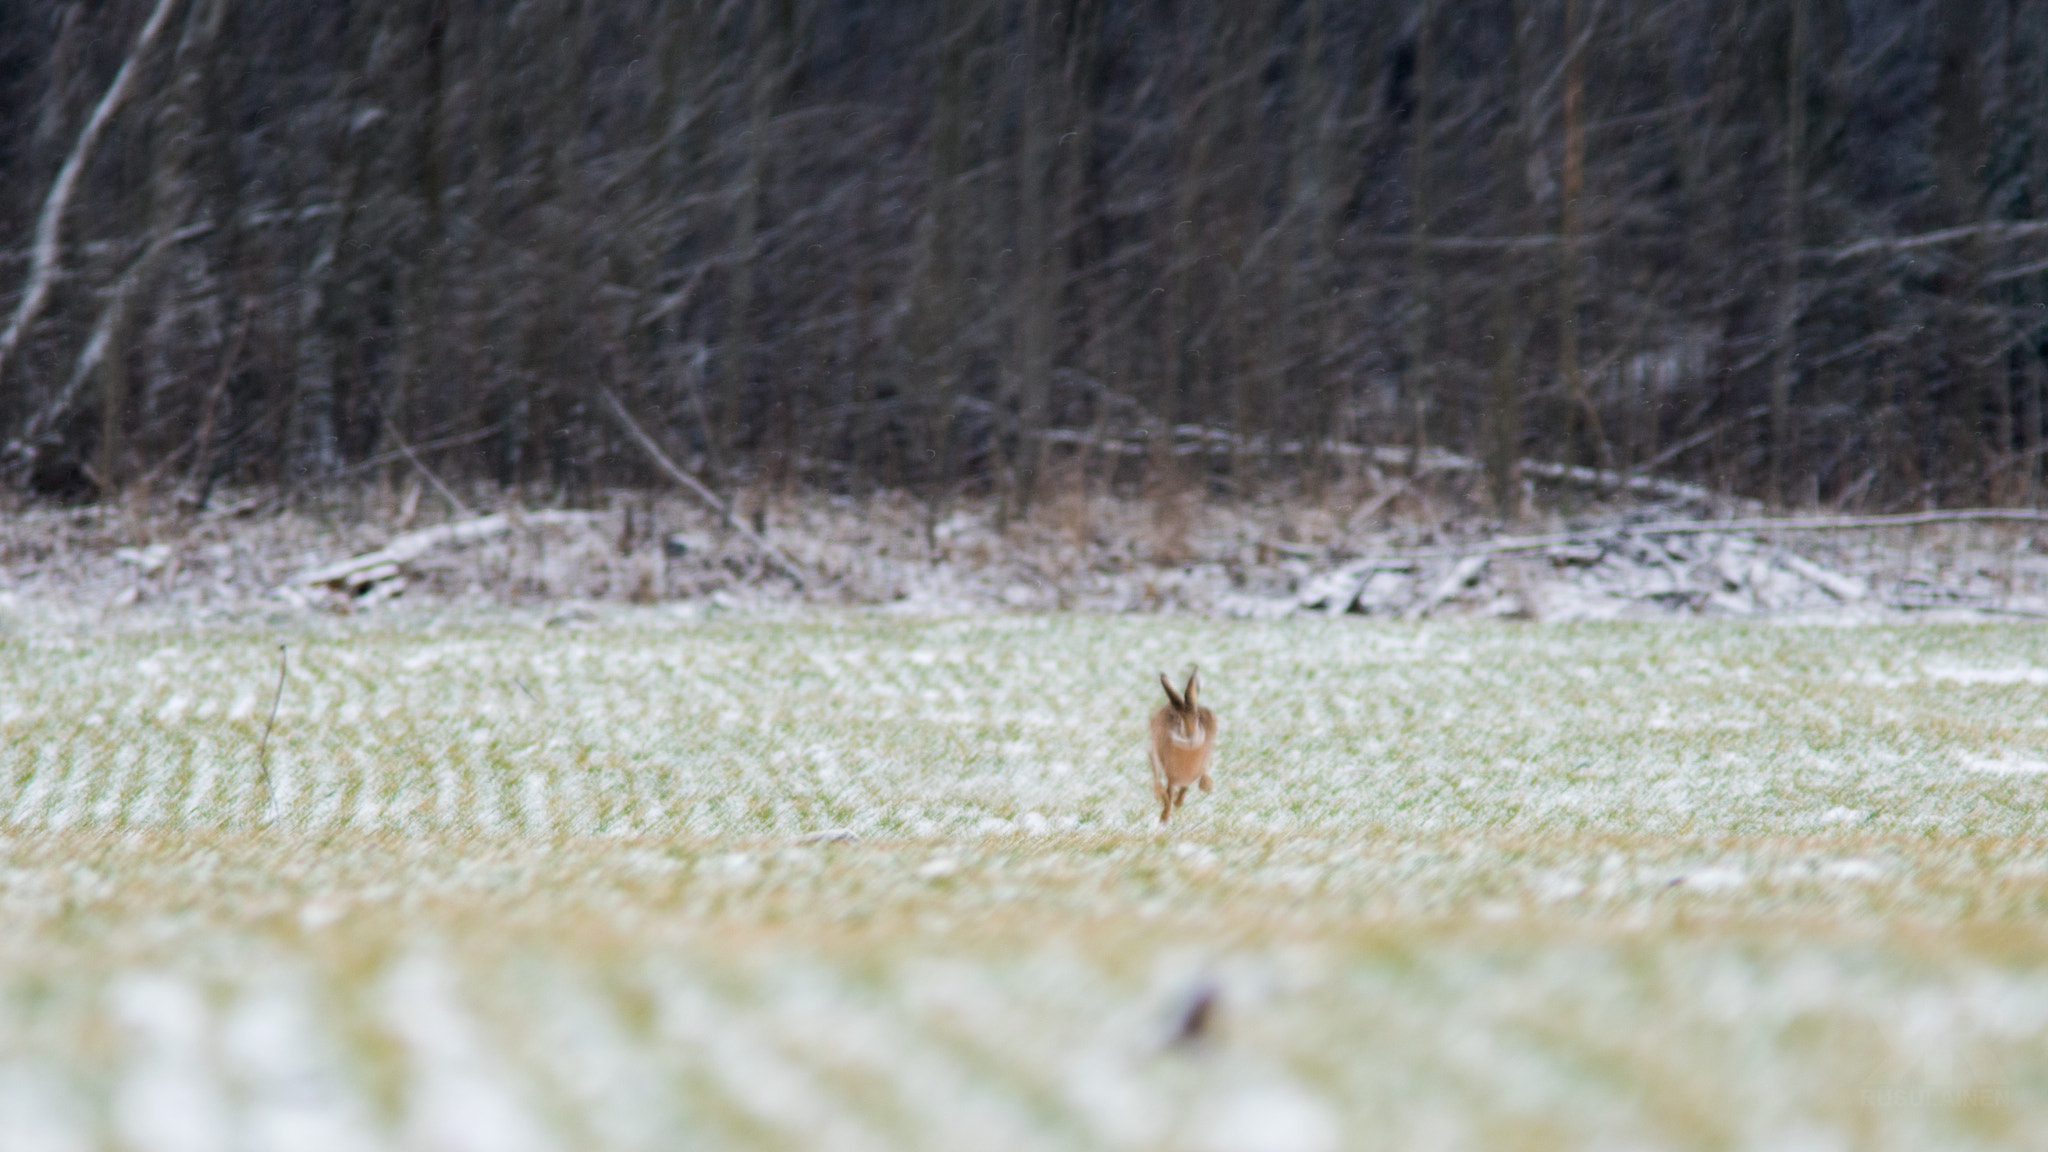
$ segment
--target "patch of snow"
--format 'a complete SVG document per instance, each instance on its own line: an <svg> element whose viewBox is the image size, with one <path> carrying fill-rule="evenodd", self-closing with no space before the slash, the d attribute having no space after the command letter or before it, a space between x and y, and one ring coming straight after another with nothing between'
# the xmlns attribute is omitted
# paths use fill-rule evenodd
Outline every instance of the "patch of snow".
<svg viewBox="0 0 2048 1152"><path fill-rule="evenodd" d="M1559 902L1575 898L1585 893L1588 888L1584 881L1575 876L1559 873L1543 873L1536 878L1535 888L1539 899L1548 902Z"/></svg>
<svg viewBox="0 0 2048 1152"><path fill-rule="evenodd" d="M1106 1146L1114 1148L1145 1148L1157 1145L1168 1124L1169 1110L1121 1055L1102 1046L1079 1052L1065 1068L1060 1083L1064 1101L1088 1123L1092 1132Z"/></svg>
<svg viewBox="0 0 2048 1152"><path fill-rule="evenodd" d="M337 922L346 912L345 905L336 899L317 898L302 905L298 914L298 922L302 931L317 932Z"/></svg>
<svg viewBox="0 0 2048 1152"><path fill-rule="evenodd" d="M2048 669L2035 666L2012 666L1997 668L1972 667L1944 661L1929 663L1924 669L1930 679L1965 684L2009 685L2013 684L2048 685Z"/></svg>
<svg viewBox="0 0 2048 1152"><path fill-rule="evenodd" d="M1280 1080L1226 1089L1221 1096L1205 1104L1196 1115L1190 1144L1203 1152L1332 1152L1340 1146L1343 1133L1337 1115L1327 1103L1299 1086Z"/></svg>
<svg viewBox="0 0 2048 1152"><path fill-rule="evenodd" d="M244 1147L256 1152L366 1152L383 1146L371 1129L368 1115L330 1054L305 989L271 976L237 1001L223 1020L222 1048L243 1090L241 1115Z"/></svg>
<svg viewBox="0 0 2048 1152"><path fill-rule="evenodd" d="M1734 890L1744 885L1747 880L1745 873L1739 869L1725 866L1711 866L1675 877L1670 883L1673 887L1682 886L1688 889L1705 893L1716 893Z"/></svg>
<svg viewBox="0 0 2048 1152"><path fill-rule="evenodd" d="M528 1106L528 1096L512 1083L498 1063L495 1051L458 1000L456 974L439 958L417 953L399 961L386 979L384 1003L386 1023L403 1042L411 1063L404 1107L408 1143L424 1152L542 1152L553 1147Z"/></svg>
<svg viewBox="0 0 2048 1152"><path fill-rule="evenodd" d="M1867 881L1881 879L1887 874L1882 867L1870 861L1859 859L1842 859L1828 861L1822 864L1820 870L1822 875L1830 879L1848 881Z"/></svg>
<svg viewBox="0 0 2048 1152"><path fill-rule="evenodd" d="M0 1067L0 1142L12 1152L88 1152L96 1146L88 1135L89 1127L78 1101L71 1099L60 1079L48 1068L25 1061Z"/></svg>
<svg viewBox="0 0 2048 1152"><path fill-rule="evenodd" d="M761 867L752 857L745 853L731 853L712 860L712 867L727 879L742 882L751 881L760 875Z"/></svg>
<svg viewBox="0 0 2048 1152"><path fill-rule="evenodd" d="M125 547L116 549L112 555L117 561L135 567L142 576L154 575L163 570L172 556L170 545L159 543L141 548Z"/></svg>
<svg viewBox="0 0 2048 1152"><path fill-rule="evenodd" d="M1959 758L1960 766L1966 771L1998 775L2035 775L2048 774L2048 760L2004 755L1995 757L1966 753Z"/></svg>
<svg viewBox="0 0 2048 1152"><path fill-rule="evenodd" d="M207 1007L197 988L169 975L139 973L120 978L109 990L112 1012L131 1037L133 1054L127 1072L114 1089L113 1126L125 1145L143 1152L211 1152L229 1146L227 1101L207 1054L210 1029Z"/></svg>
<svg viewBox="0 0 2048 1152"><path fill-rule="evenodd" d="M1230 617L1242 619L1277 619L1288 615L1298 608L1296 599L1267 597L1234 593L1227 593L1218 598L1216 605L1219 612Z"/></svg>

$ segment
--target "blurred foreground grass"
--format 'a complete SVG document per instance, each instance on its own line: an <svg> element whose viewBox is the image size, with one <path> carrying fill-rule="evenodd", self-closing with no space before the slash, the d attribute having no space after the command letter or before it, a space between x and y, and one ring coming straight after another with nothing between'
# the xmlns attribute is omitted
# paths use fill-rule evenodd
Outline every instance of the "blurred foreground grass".
<svg viewBox="0 0 2048 1152"><path fill-rule="evenodd" d="M2036 628L1532 627L1008 617L917 623L862 616L684 625L650 611L563 631L510 622L0 641L0 1133L12 1148L1133 1148L2028 1147L2048 1124L2048 631ZM1192 660L1225 724L1217 791L1157 831L1140 740L1157 681ZM265 782L257 758L283 641L291 650ZM1208 993L1216 1008L1195 1044L1167 1045L1188 1005Z"/></svg>

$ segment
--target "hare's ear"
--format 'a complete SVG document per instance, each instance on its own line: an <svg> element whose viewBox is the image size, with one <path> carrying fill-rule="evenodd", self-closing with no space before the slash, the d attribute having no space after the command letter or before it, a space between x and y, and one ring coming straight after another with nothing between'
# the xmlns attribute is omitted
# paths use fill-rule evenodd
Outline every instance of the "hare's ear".
<svg viewBox="0 0 2048 1152"><path fill-rule="evenodd" d="M1175 690L1162 671L1159 675L1160 682L1173 709L1177 711L1183 711L1186 707L1186 702Z"/></svg>
<svg viewBox="0 0 2048 1152"><path fill-rule="evenodd" d="M1183 692L1187 709L1194 709L1197 705L1198 679L1198 669L1192 669Z"/></svg>

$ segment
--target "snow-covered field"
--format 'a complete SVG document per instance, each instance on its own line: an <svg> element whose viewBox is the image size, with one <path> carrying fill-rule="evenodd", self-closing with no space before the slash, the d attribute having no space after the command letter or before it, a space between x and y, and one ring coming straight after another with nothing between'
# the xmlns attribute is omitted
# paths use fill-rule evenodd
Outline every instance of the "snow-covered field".
<svg viewBox="0 0 2048 1152"><path fill-rule="evenodd" d="M850 612L704 622L649 608L568 618L304 618L286 628L0 635L0 1149L785 1149L1894 1148L2038 1146L2048 1114L2048 630L2032 625L1821 628L1727 623L1615 625L989 616L925 622ZM1160 671L1192 662L1225 726L1215 792L1157 830L1140 739ZM282 643L289 670L262 762Z"/></svg>

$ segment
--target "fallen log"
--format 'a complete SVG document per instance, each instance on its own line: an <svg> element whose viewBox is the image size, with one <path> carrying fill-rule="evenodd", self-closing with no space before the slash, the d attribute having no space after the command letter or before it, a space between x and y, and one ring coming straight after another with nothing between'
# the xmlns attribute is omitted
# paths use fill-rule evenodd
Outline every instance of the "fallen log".
<svg viewBox="0 0 2048 1152"><path fill-rule="evenodd" d="M503 535L515 526L513 517L503 512L454 522L398 536L381 549L299 573L286 583L286 587L331 587L343 590L397 575L404 565L437 548L475 543ZM602 515L594 512L543 510L523 514L517 519L524 524L584 524Z"/></svg>
<svg viewBox="0 0 2048 1152"><path fill-rule="evenodd" d="M1429 583L1417 585L1397 610L1412 617L1429 616L1476 584L1485 575L1489 559L1518 553L1547 555L1553 568L1592 573L1611 561L1617 566L1605 577L1588 583L1581 575L1566 576L1563 581L1611 595L1656 599L1684 596L1691 602L1726 591L1782 599L1783 588L1773 589L1746 557L1757 556L1784 579L1815 588L1842 605L1880 603L1872 578L1838 572L1795 553L1772 537L1793 533L1868 531L1964 523L2048 524L2048 512L2020 509L1956 509L1892 515L1765 518L1712 521L1676 521L1618 524L1532 537L1504 537L1458 545L1388 550L1336 564L1303 580L1295 608L1334 614L1357 610L1361 592L1376 571L1398 568L1431 573ZM1733 537L1727 546L1743 549L1733 560L1720 547L1688 548L1674 538ZM1719 580L1700 581L1699 563L1710 563ZM1670 572L1668 582L1648 577L1653 570ZM1914 607L1883 598L1886 607Z"/></svg>
<svg viewBox="0 0 2048 1152"><path fill-rule="evenodd" d="M1503 537L1480 543L1384 552L1353 564L1376 564L1389 559L1432 559L1530 551L1636 536L1769 534L1775 532L1819 532L1925 526L1935 524L1985 522L2048 524L2048 512L2019 509L1963 509L1918 513L1845 517L1763 518L1717 521L1675 521L1617 525L1529 537Z"/></svg>
<svg viewBox="0 0 2048 1152"><path fill-rule="evenodd" d="M1787 553L1776 558L1777 562L1788 570L1818 587L1839 601L1847 603L1863 600L1870 591L1862 581L1833 571L1793 554Z"/></svg>
<svg viewBox="0 0 2048 1152"><path fill-rule="evenodd" d="M1412 611L1413 616L1427 616L1452 598L1477 582L1484 573L1489 563L1489 557L1482 555L1473 555L1460 560Z"/></svg>

